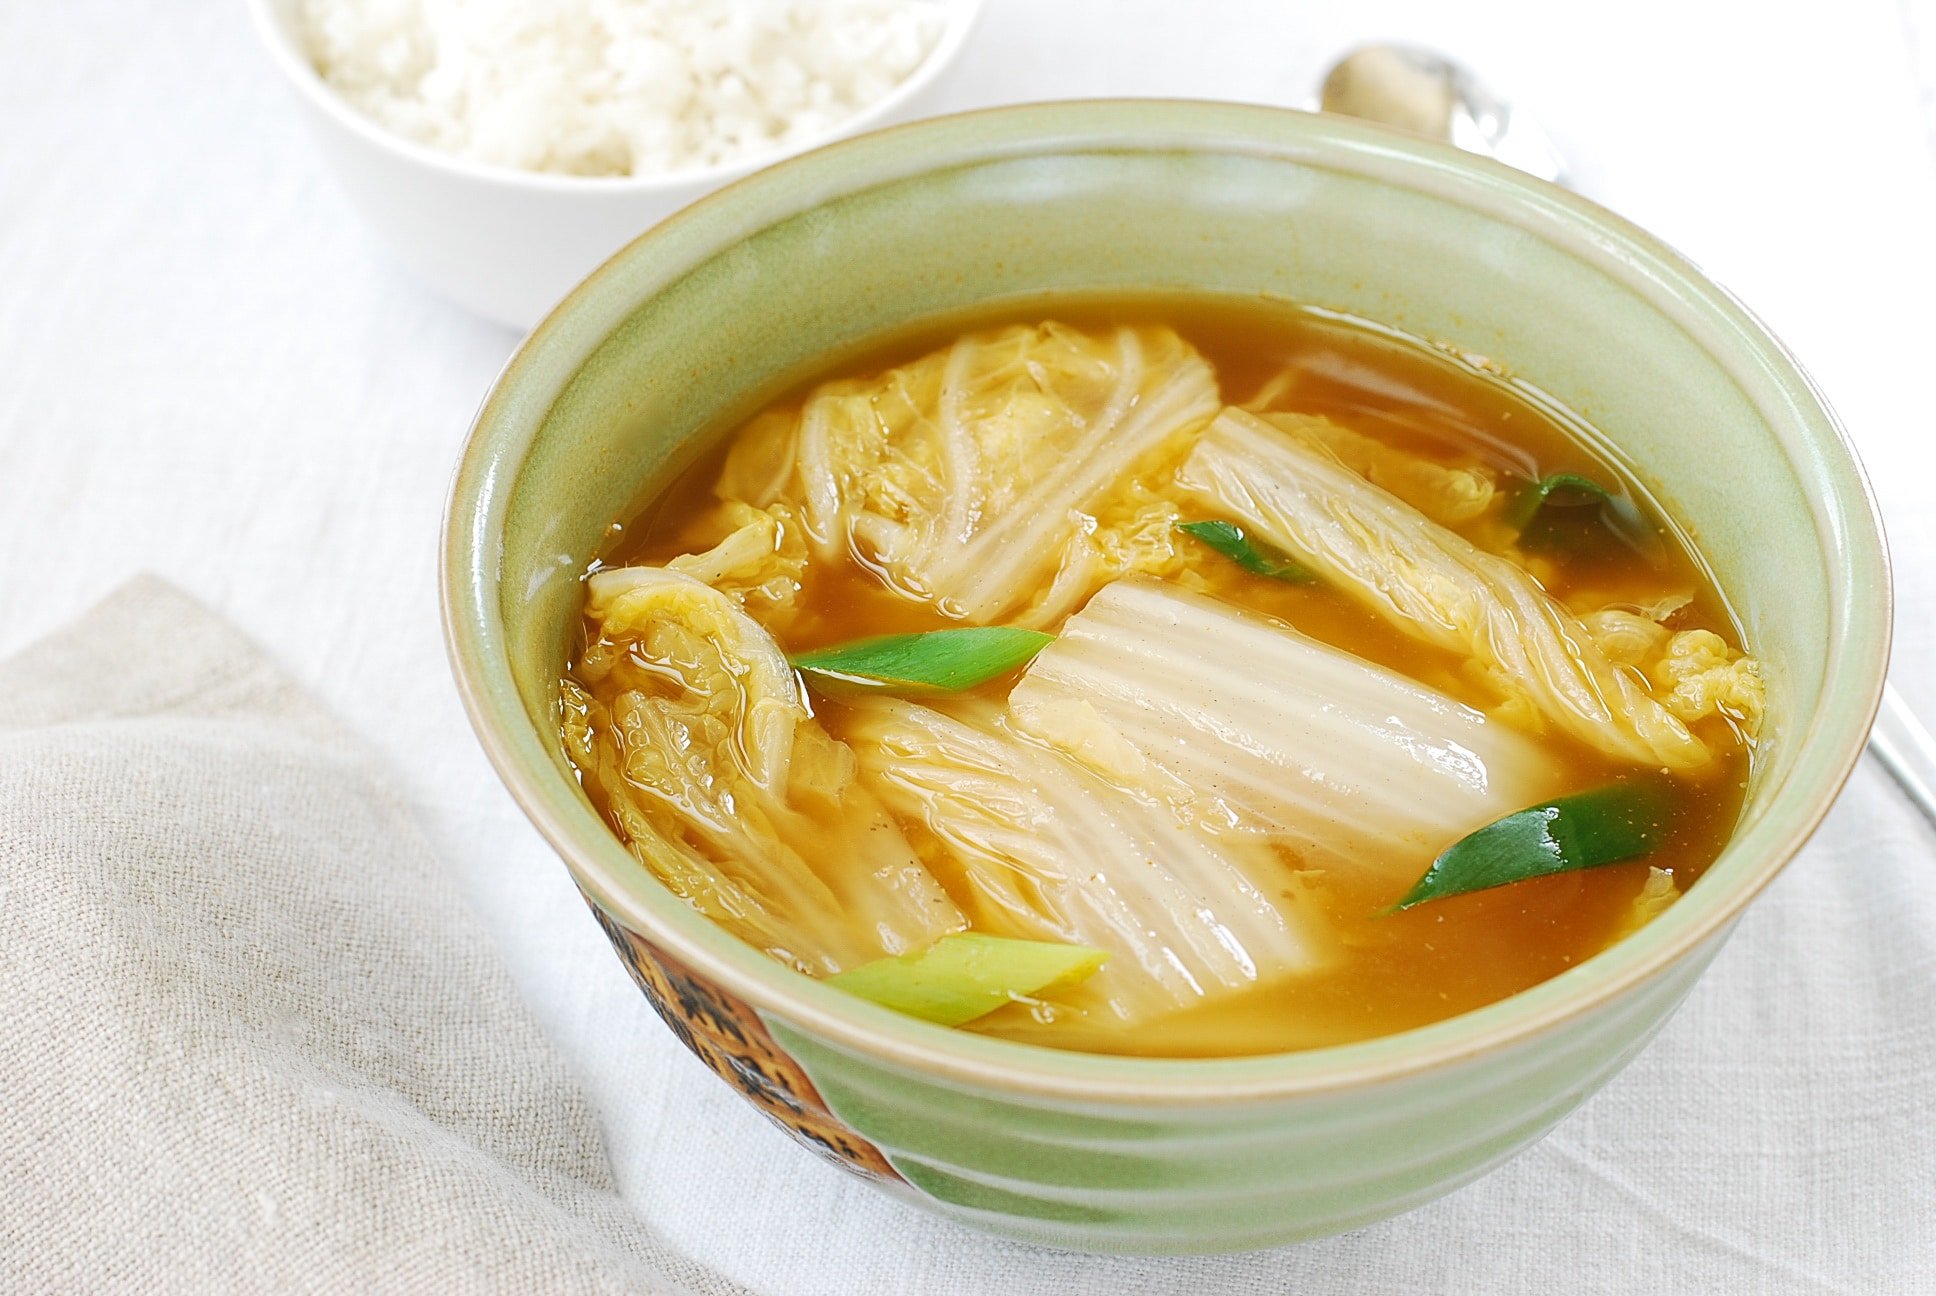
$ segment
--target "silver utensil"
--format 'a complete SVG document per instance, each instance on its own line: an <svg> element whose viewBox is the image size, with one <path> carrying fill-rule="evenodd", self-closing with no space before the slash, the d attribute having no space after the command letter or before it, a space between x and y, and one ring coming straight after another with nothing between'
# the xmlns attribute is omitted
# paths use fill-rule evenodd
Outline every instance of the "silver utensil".
<svg viewBox="0 0 1936 1296"><path fill-rule="evenodd" d="M1324 111L1367 119L1409 130L1506 163L1551 182L1566 183L1564 161L1546 134L1529 115L1518 112L1464 67L1429 49L1397 44L1372 44L1353 50L1334 64L1322 82L1317 105Z"/></svg>
<svg viewBox="0 0 1936 1296"><path fill-rule="evenodd" d="M1936 738L1890 683L1885 683L1880 709L1869 740L1870 749L1932 823L1936 825Z"/></svg>
<svg viewBox="0 0 1936 1296"><path fill-rule="evenodd" d="M1399 127L1498 160L1546 180L1565 184L1565 169L1560 154L1537 123L1486 87L1470 70L1433 50L1385 42L1356 48L1333 65L1323 81L1318 100L1320 109ZM1936 824L1936 739L1891 684L1886 684L1868 747L1932 824Z"/></svg>

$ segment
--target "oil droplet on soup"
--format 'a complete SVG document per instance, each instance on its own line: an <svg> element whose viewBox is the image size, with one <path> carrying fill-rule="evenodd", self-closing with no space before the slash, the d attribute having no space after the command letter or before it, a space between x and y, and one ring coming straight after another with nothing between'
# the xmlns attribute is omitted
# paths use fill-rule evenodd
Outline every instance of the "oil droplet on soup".
<svg viewBox="0 0 1936 1296"><path fill-rule="evenodd" d="M1723 847L1739 814L1759 708L1758 682L1721 596L1681 536L1599 451L1586 424L1495 370L1367 324L1273 302L1197 297L1052 300L922 327L831 363L710 442L710 452L649 492L600 556L564 688L564 741L589 797L646 867L704 913L809 975L826 976L961 929L1108 948L1112 958L1083 985L1028 995L961 1028L1058 1047L1172 1057L1258 1054L1345 1043L1420 1026L1497 1001L1586 961L1688 890ZM1327 499L1272 503L1241 476L1283 461L1349 474L1352 500L1437 538L1420 550L1558 605L1558 632L1604 647L1603 684L1641 717L1605 739L1447 632L1377 605L1380 571L1346 571L1362 554L1302 551ZM1666 791L1659 832L1644 856L1390 910L1446 846L1500 811L1644 776ZM973 624L1025 625L1062 636L1027 666L950 693L871 689L810 674L797 711L782 654ZM1321 806L1327 759L1376 782L1388 711L1470 707L1481 746L1448 735L1431 759L1485 759L1493 786L1454 787L1435 805ZM1329 736L1319 751L1244 726L1335 678L1354 693L1298 731ZM1241 517L1257 507L1244 540L1316 578L1263 575L1175 524ZM1108 692L1176 627L1201 627L1204 638L1116 700ZM1520 515L1532 484L1562 472L1609 487L1615 503L1556 493L1528 523ZM1527 603L1501 605L1498 634L1524 632ZM1135 708L1177 702L1144 733ZM623 572L670 567L675 574L626 585ZM1255 773L1287 761L1283 788Z"/></svg>

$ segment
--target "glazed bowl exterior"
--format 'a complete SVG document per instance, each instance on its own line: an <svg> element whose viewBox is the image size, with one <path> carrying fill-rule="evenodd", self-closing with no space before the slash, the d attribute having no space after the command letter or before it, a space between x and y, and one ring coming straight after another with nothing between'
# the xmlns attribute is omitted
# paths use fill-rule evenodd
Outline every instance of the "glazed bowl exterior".
<svg viewBox="0 0 1936 1296"><path fill-rule="evenodd" d="M407 268L449 300L498 323L526 330L599 263L652 224L717 188L800 149L795 145L741 161L656 176L590 177L543 174L469 162L392 134L349 105L317 74L301 44L295 20L301 0L249 0L259 34L271 59L293 91L313 138L340 185L375 232ZM899 86L825 135L821 142L920 115L937 79L954 60L979 14L983 0L938 0L946 24L930 55Z"/></svg>
<svg viewBox="0 0 1936 1296"><path fill-rule="evenodd" d="M444 546L445 619L455 674L479 735L508 787L563 858L631 972L681 1040L802 1142L907 1199L998 1234L1069 1248L1149 1253L1248 1249L1322 1236L1413 1207L1474 1178L1538 1138L1641 1050L1683 998L1749 903L1817 826L1860 753L1886 669L1890 581L1877 518L1858 466L1827 408L1787 354L1735 301L1657 241L1577 197L1486 162L1359 123L1262 107L1126 101L1005 108L881 132L787 162L709 198L630 245L565 300L516 354L481 411L455 480ZM1636 935L1550 981L1481 1010L1383 1039L1295 1054L1212 1060L1137 1059L1065 1053L947 1030L888 1012L789 971L716 928L662 888L608 833L561 757L552 708L585 568L615 518L694 459L721 429L819 362L908 323L1001 303L1051 310L1055 295L1161 291L1283 298L1382 324L1490 359L1584 416L1707 561L1768 673L1769 717L1738 833L1689 895Z"/></svg>

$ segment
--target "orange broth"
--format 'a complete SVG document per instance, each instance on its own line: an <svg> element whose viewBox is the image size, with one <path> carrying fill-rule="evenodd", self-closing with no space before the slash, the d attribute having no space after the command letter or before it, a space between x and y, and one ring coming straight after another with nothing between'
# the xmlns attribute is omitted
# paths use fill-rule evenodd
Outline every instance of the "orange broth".
<svg viewBox="0 0 1936 1296"><path fill-rule="evenodd" d="M1638 508L1651 535L1621 537L1604 528L1539 560L1533 573L1560 600L1644 602L1669 591L1694 595L1671 620L1673 630L1708 628L1739 649L1740 637L1713 582L1678 532L1656 514L1614 463L1592 447L1586 425L1494 369L1382 329L1281 303L1199 297L1061 300L914 329L814 375L767 408L796 408L811 387L831 378L872 374L945 345L965 328L1053 318L1081 328L1154 323L1174 328L1213 364L1226 402L1243 403L1281 370L1295 375L1278 408L1324 416L1389 444L1447 464L1486 464L1504 480L1575 471L1613 487ZM1073 1030L1021 1004L1004 1009L965 1028L1060 1047L1161 1056L1258 1054L1344 1043L1413 1028L1477 1008L1544 981L1603 950L1620 932L1651 867L1669 870L1683 894L1721 850L1737 822L1752 746L1721 719L1694 726L1718 756L1696 775L1671 778L1669 829L1648 858L1436 901L1402 913L1382 913L1395 897L1342 876L1321 876L1300 902L1317 904L1340 954L1320 969L1132 1030ZM1267 579L1207 551L1191 561L1215 594L1482 708L1496 704L1451 654L1418 642L1333 590ZM836 566L809 565L799 613L780 640L789 653L876 635L957 625L931 606L896 593L859 561ZM732 429L724 429L715 447L617 527L599 565L658 564L711 542L701 531ZM1539 739L1573 791L1596 787L1632 770L1549 728ZM908 825L916 849L936 849L920 825ZM993 697L1005 696L1011 676L981 687ZM826 716L838 698L815 695L815 709Z"/></svg>

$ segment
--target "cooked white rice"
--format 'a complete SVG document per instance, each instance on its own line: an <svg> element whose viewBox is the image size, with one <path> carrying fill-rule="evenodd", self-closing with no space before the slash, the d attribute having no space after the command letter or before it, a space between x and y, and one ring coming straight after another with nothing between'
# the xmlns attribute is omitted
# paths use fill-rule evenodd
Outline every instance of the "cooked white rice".
<svg viewBox="0 0 1936 1296"><path fill-rule="evenodd" d="M651 175L700 168L815 139L889 92L919 66L941 35L945 15L931 0L299 0L300 33L319 72L351 105L402 136L465 158L514 168L581 175Z"/></svg>

